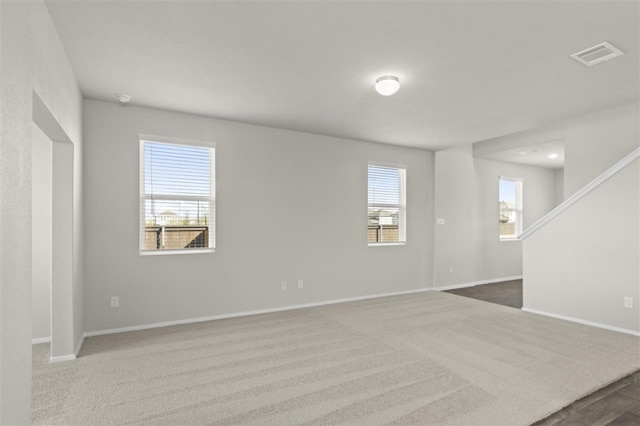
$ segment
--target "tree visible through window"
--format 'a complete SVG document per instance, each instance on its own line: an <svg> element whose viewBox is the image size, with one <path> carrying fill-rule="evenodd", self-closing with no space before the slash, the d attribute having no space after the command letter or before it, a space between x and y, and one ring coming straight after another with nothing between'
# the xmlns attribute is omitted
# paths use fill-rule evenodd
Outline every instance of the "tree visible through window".
<svg viewBox="0 0 640 426"><path fill-rule="evenodd" d="M523 211L523 183L522 179L500 177L499 182L499 236L501 240L515 239L522 233Z"/></svg>
<svg viewBox="0 0 640 426"><path fill-rule="evenodd" d="M369 164L368 169L368 244L406 242L406 168L401 168Z"/></svg>
<svg viewBox="0 0 640 426"><path fill-rule="evenodd" d="M147 252L169 250L208 249L214 247L215 214L214 193L214 148L207 146L141 140L141 223L143 230L140 240L140 251Z"/></svg>

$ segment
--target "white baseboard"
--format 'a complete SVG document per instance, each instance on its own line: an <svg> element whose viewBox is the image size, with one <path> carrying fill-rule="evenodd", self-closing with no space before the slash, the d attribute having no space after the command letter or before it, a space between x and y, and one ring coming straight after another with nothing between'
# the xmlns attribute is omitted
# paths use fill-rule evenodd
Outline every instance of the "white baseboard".
<svg viewBox="0 0 640 426"><path fill-rule="evenodd" d="M49 363L53 363L67 361L75 360L77 355L73 354L69 354L71 355L55 356L56 357L52 356L49 358Z"/></svg>
<svg viewBox="0 0 640 426"><path fill-rule="evenodd" d="M303 304L258 310L233 313L188 319L148 324L126 327L85 332L83 336L88 337L149 329L202 322L261 314L278 312L320 306L378 298L418 293L433 290L430 288L422 288L411 290L355 297Z"/></svg>
<svg viewBox="0 0 640 426"><path fill-rule="evenodd" d="M32 339L32 345L44 343L50 343L51 341L51 337L44 337L40 338L36 338Z"/></svg>
<svg viewBox="0 0 640 426"><path fill-rule="evenodd" d="M568 321L581 324L614 331L632 335L640 337L640 332L638 331L622 328L608 325L591 321L584 320L572 317L561 315L551 313L523 307L522 311L554 318Z"/></svg>
<svg viewBox="0 0 640 426"><path fill-rule="evenodd" d="M463 288L472 287L480 285L489 284L507 281L522 279L524 277L521 275L517 276L514 276L498 278L471 282L459 284L443 286L438 286L434 287L434 290L439 291L451 290L456 289Z"/></svg>
<svg viewBox="0 0 640 426"><path fill-rule="evenodd" d="M49 363L54 363L58 362L69 361L77 359L79 353L81 349L84 342L85 336L85 334L83 334L77 346L76 347L74 354L65 355L61 356L51 356L49 360ZM49 340L50 342L50 337Z"/></svg>

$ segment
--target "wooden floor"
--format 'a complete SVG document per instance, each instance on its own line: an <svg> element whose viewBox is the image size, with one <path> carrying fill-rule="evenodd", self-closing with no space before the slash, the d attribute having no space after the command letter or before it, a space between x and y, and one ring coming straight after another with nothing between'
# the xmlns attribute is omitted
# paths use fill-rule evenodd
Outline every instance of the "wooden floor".
<svg viewBox="0 0 640 426"><path fill-rule="evenodd" d="M536 426L563 425L580 425L589 426L612 425L640 425L640 370L570 405L537 423ZM522 280L516 280L446 291L450 293L512 307L520 309L522 306Z"/></svg>

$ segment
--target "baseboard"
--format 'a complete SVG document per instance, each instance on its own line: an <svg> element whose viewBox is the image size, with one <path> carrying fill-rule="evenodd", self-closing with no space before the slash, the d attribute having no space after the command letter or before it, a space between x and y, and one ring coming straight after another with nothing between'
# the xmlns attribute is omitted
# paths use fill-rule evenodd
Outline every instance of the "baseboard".
<svg viewBox="0 0 640 426"><path fill-rule="evenodd" d="M77 358L75 354L69 354L71 355L55 356L56 357L52 356L49 358L49 363L55 363L59 362L75 360Z"/></svg>
<svg viewBox="0 0 640 426"><path fill-rule="evenodd" d="M83 334L77 346L76 347L74 354L59 356L51 356L49 360L49 363L53 363L60 362L69 361L77 359L78 356L84 342L85 336L85 334ZM50 337L49 340L50 342Z"/></svg>
<svg viewBox="0 0 640 426"><path fill-rule="evenodd" d="M32 339L32 345L44 343L50 343L51 341L51 337L44 337L40 338L36 338Z"/></svg>
<svg viewBox="0 0 640 426"><path fill-rule="evenodd" d="M563 320L609 330L640 337L640 332L632 330L608 325L591 321L584 320L572 317L550 313L533 309L523 307L522 311Z"/></svg>
<svg viewBox="0 0 640 426"><path fill-rule="evenodd" d="M88 337L134 331L187 324L239 317L261 314L278 312L336 304L378 298L402 295L418 293L433 290L430 288L422 288L418 289L396 292L378 294L340 299L281 307L258 310L233 313L203 317L165 322L147 324L135 326L84 332L84 337Z"/></svg>
<svg viewBox="0 0 640 426"><path fill-rule="evenodd" d="M434 290L439 291L443 291L456 289L463 288L472 287L480 285L489 284L507 281L522 279L524 277L521 275L517 276L514 276L498 278L493 279L483 280L459 284L444 286L438 286L434 287Z"/></svg>

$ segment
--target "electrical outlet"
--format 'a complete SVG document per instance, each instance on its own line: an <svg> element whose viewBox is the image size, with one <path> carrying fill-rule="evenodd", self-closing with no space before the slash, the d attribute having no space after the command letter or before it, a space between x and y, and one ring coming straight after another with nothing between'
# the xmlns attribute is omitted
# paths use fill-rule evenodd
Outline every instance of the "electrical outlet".
<svg viewBox="0 0 640 426"><path fill-rule="evenodd" d="M283 281L282 283L281 281L281 290L287 290L287 283Z"/></svg>
<svg viewBox="0 0 640 426"><path fill-rule="evenodd" d="M446 222L444 218L437 218L436 220L436 224L439 225L445 225Z"/></svg>
<svg viewBox="0 0 640 426"><path fill-rule="evenodd" d="M624 297L624 307L627 308L633 308L633 298L631 297Z"/></svg>
<svg viewBox="0 0 640 426"><path fill-rule="evenodd" d="M110 304L112 308L120 307L119 306L119 296L112 296L111 299Z"/></svg>
<svg viewBox="0 0 640 426"><path fill-rule="evenodd" d="M454 273L454 268L455 267L451 266L449 268L449 273Z"/></svg>
<svg viewBox="0 0 640 426"><path fill-rule="evenodd" d="M302 289L304 286L303 280L298 280L297 285L298 285L298 289Z"/></svg>

